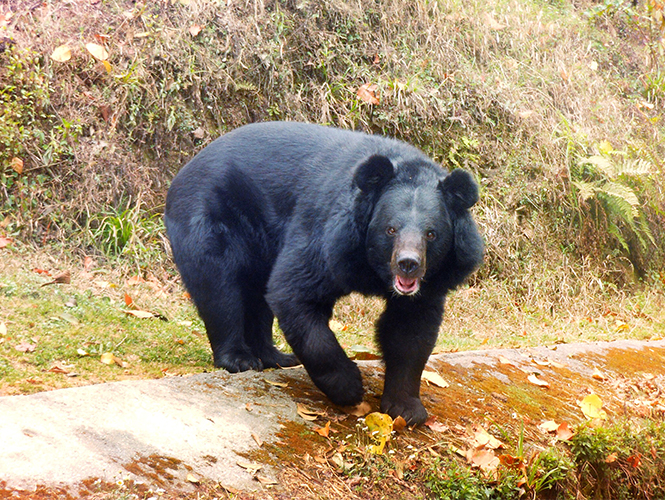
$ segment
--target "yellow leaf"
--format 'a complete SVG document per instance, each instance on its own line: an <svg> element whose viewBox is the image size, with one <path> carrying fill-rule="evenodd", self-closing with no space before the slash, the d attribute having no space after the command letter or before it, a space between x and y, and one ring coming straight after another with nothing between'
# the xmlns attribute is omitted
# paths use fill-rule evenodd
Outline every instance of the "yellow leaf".
<svg viewBox="0 0 665 500"><path fill-rule="evenodd" d="M559 424L551 420L549 421L545 421L538 425L538 429L546 433L550 433L554 432L559 428Z"/></svg>
<svg viewBox="0 0 665 500"><path fill-rule="evenodd" d="M190 473L188 473L186 479L188 482L196 484L200 482L200 481L197 477Z"/></svg>
<svg viewBox="0 0 665 500"><path fill-rule="evenodd" d="M51 55L51 59L57 62L65 62L71 59L71 51L69 47L65 44L58 47L53 51Z"/></svg>
<svg viewBox="0 0 665 500"><path fill-rule="evenodd" d="M449 387L449 383L446 382L438 373L430 371L425 370L422 374L422 379L439 387L444 388Z"/></svg>
<svg viewBox="0 0 665 500"><path fill-rule="evenodd" d="M0 322L0 336L2 336L6 335L8 331L7 328L6 324L4 322Z"/></svg>
<svg viewBox="0 0 665 500"><path fill-rule="evenodd" d="M365 422L368 428L368 434L377 444L368 446L369 452L376 454L382 454L386 443L389 439L393 428L393 420L389 415L377 412L366 415Z"/></svg>
<svg viewBox="0 0 665 500"><path fill-rule="evenodd" d="M109 55L106 49L102 46L98 44L90 42L86 44L86 48L90 54L98 60L103 61L108 59Z"/></svg>
<svg viewBox="0 0 665 500"><path fill-rule="evenodd" d="M603 405L601 398L595 394L590 394L581 401L579 405L584 415L589 419L606 419L607 415L605 411L601 409Z"/></svg>
<svg viewBox="0 0 665 500"><path fill-rule="evenodd" d="M535 385L539 386L540 387L549 387L549 383L545 381L538 378L536 374L532 374L528 376L528 381Z"/></svg>
<svg viewBox="0 0 665 500"><path fill-rule="evenodd" d="M113 353L112 353L106 352L108 353L103 353L101 356L101 362L108 365L111 365L115 363L115 357Z"/></svg>
<svg viewBox="0 0 665 500"><path fill-rule="evenodd" d="M138 310L124 310L125 314L131 315L141 319L145 319L154 317L157 316L153 313L148 311Z"/></svg>
<svg viewBox="0 0 665 500"><path fill-rule="evenodd" d="M112 74L112 67L108 61L106 60L102 60L104 61L101 61L105 69L109 75Z"/></svg>

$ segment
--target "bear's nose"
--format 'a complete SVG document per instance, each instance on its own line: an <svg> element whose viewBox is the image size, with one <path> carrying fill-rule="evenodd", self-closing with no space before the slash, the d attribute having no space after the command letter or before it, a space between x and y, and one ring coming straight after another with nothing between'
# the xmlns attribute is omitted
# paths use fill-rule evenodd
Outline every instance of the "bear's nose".
<svg viewBox="0 0 665 500"><path fill-rule="evenodd" d="M405 257L398 260L398 269L406 275L414 274L419 268L420 264L419 260L413 257Z"/></svg>

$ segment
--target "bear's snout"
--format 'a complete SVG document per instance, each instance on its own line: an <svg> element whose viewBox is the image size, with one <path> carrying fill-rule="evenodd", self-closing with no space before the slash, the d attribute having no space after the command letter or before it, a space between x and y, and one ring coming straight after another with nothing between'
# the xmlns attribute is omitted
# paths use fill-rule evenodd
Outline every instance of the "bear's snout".
<svg viewBox="0 0 665 500"><path fill-rule="evenodd" d="M421 279L424 275L426 270L425 263L424 243L420 239L412 238L406 238L401 241L398 240L392 256L391 268L393 276L393 287L396 292L401 295L411 295L415 294L419 291Z"/></svg>
<svg viewBox="0 0 665 500"><path fill-rule="evenodd" d="M419 269L421 265L421 260L419 255L414 252L400 256L397 262L397 267L403 274L407 276L416 274Z"/></svg>

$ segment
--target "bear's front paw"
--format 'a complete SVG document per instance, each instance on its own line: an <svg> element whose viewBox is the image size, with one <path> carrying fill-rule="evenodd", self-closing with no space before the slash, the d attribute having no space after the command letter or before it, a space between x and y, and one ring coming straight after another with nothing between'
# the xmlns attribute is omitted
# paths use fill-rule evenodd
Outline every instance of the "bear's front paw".
<svg viewBox="0 0 665 500"><path fill-rule="evenodd" d="M363 383L360 371L355 363L352 362L345 368L319 375L310 374L311 378L319 389L335 404L341 406L354 406L362 402L364 394Z"/></svg>
<svg viewBox="0 0 665 500"><path fill-rule="evenodd" d="M400 416L404 418L408 425L415 426L423 424L428 419L428 414L420 399L415 397L411 397L393 398L384 394L381 401L381 412L386 413L394 419Z"/></svg>

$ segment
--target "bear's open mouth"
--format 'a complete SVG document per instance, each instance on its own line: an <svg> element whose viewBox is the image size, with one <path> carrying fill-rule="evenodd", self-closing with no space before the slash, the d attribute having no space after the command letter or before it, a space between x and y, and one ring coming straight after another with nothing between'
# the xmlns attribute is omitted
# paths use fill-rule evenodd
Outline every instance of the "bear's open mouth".
<svg viewBox="0 0 665 500"><path fill-rule="evenodd" d="M402 295L411 295L417 293L419 289L420 283L420 278L407 278L397 275L394 280L394 287L397 292Z"/></svg>

